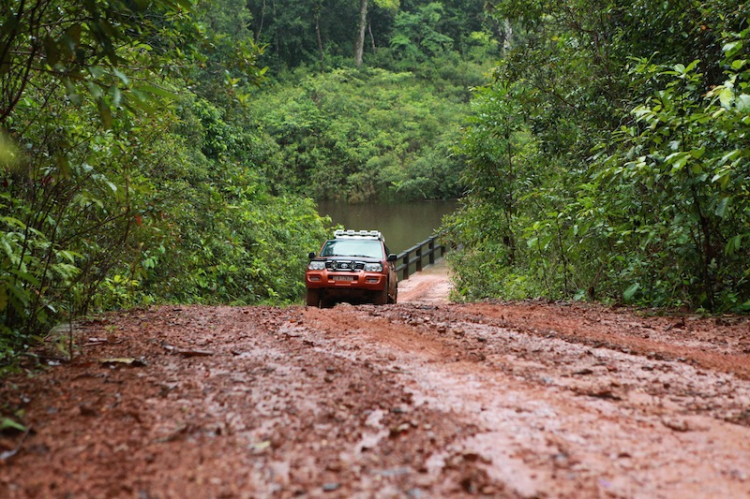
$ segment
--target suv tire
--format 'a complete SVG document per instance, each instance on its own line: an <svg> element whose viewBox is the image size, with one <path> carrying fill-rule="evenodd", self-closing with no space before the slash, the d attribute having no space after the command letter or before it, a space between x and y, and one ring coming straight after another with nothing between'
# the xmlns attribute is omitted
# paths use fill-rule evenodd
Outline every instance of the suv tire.
<svg viewBox="0 0 750 499"><path fill-rule="evenodd" d="M384 305L389 303L388 288L388 282L385 287L382 291L377 291L374 296L373 300L373 304L378 305Z"/></svg>
<svg viewBox="0 0 750 499"><path fill-rule="evenodd" d="M306 298L306 306L319 307L321 299L321 294L319 289L307 289Z"/></svg>

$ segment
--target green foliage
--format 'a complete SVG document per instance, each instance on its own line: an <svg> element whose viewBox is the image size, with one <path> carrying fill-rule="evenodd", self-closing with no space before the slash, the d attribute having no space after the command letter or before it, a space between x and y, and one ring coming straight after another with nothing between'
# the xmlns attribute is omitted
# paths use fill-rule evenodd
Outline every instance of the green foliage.
<svg viewBox="0 0 750 499"><path fill-rule="evenodd" d="M5 124L11 117L15 108L23 98L32 79L36 87L47 86L49 91L58 86L64 86L69 100L80 104L87 95L96 107L105 128L113 126L113 111L119 107L148 107L148 97L161 94L161 89L146 80L134 81L122 69L129 65L137 65L146 73L163 71L165 62L173 57L179 40L169 24L191 8L190 0L157 0L146 2L99 1L93 2L38 0L27 1L6 0L0 13L0 51L2 62L0 66L0 85L4 90L0 104L0 124Z"/></svg>
<svg viewBox="0 0 750 499"><path fill-rule="evenodd" d="M457 183L461 166L457 159L448 157L448 151L457 137L457 123L465 109L461 103L450 102L410 74L373 69L362 71L339 69L326 74L306 77L299 85L280 85L266 91L252 110L252 116L261 130L271 136L278 145L281 163L289 166L271 174L274 186L280 191L308 193L319 199L336 199L359 202L377 199L411 199L455 196L458 192Z"/></svg>
<svg viewBox="0 0 750 499"><path fill-rule="evenodd" d="M390 40L390 44L402 57L415 61L423 61L451 48L453 43L453 39L439 32L438 25L444 12L442 3L432 2L418 8L415 12L402 12L398 14L395 21L394 32Z"/></svg>
<svg viewBox="0 0 750 499"><path fill-rule="evenodd" d="M94 310L129 307L161 302L282 303L300 299L305 254L325 237L324 224L310 200L275 197L269 191L265 175L275 151L273 142L256 132L247 118L247 96L264 72L257 65L258 50L248 32L228 17L240 3L227 0L209 11L193 10L189 2L61 2L55 11L41 0L34 2L11 2L11 10L4 10L0 50L4 55L2 70L0 166L0 364L5 364L37 341L57 322ZM56 23L29 15L34 10L57 14ZM48 28L43 48L35 34L47 22ZM201 34L205 25L214 27L209 34ZM240 10L235 13L248 22L249 16Z"/></svg>
<svg viewBox="0 0 750 499"><path fill-rule="evenodd" d="M602 191L601 202L606 206L621 246L638 243L637 249L649 254L650 258L622 267L621 279L631 282L627 299L634 300L641 296L662 300L667 304L684 303L709 309L741 307L740 297L750 298L747 279L749 271L743 239L747 237L750 212L747 188L749 148L746 141L748 104L747 81L750 73L742 71L746 63L744 59L734 59L733 44L742 42L726 43L726 67L735 68L727 71L725 82L704 95L704 76L697 71L697 61L687 66L677 65L667 68L642 61L633 68L634 74L654 80L662 89L633 110L636 122L614 134L618 146L613 154L601 157L595 166L602 166L596 178L601 180ZM626 206L623 192L627 193L631 200ZM639 189L647 191L649 196L639 195Z"/></svg>
<svg viewBox="0 0 750 499"><path fill-rule="evenodd" d="M611 2L568 0L564 2L495 2L495 16L509 20L510 47L496 70L496 85L475 94L476 115L467 123L462 149L469 166L465 180L470 193L461 211L446 224L461 250L454 256L460 293L467 298L535 296L585 298L653 306L699 308L709 310L747 310L750 306L747 256L750 210L748 203L748 96L747 7L715 0L696 2L633 2L627 6ZM520 167L509 176L511 162Z"/></svg>
<svg viewBox="0 0 750 499"><path fill-rule="evenodd" d="M398 0L377 0L369 3L364 49L365 63L398 71L416 68L420 61L426 63L430 58L449 50L455 50L463 56L470 53L472 47L477 48L478 38L471 38L470 33L484 33L491 37L494 30L491 20L484 15L484 0L445 0L441 1L421 0L402 2ZM261 61L279 72L305 66L327 68L351 66L355 39L358 32L360 2L348 0L298 0L293 2L250 0L247 4L253 19L252 27L256 42L267 47ZM400 63L400 67L383 66L384 60ZM486 40L487 47L494 44Z"/></svg>

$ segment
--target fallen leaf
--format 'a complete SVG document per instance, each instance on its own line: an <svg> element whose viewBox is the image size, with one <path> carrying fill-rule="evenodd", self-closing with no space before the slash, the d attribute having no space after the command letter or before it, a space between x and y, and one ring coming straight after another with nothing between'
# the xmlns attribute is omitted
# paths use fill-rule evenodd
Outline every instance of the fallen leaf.
<svg viewBox="0 0 750 499"><path fill-rule="evenodd" d="M575 375L588 375L593 374L594 371L591 369L587 368L583 368L572 373Z"/></svg>
<svg viewBox="0 0 750 499"><path fill-rule="evenodd" d="M175 351L178 354L186 357L207 356L211 356L215 355L215 352L208 350L193 349L187 350L181 350L179 349Z"/></svg>
<svg viewBox="0 0 750 499"><path fill-rule="evenodd" d="M271 446L271 442L270 440L266 440L266 441L259 442L251 445L252 450L257 453L263 452Z"/></svg>
<svg viewBox="0 0 750 499"><path fill-rule="evenodd" d="M215 354L215 352L209 350L195 349L182 349L166 343L167 342L162 342L162 347L169 351L186 357L207 356L211 356ZM232 354L238 355L233 350Z"/></svg>
<svg viewBox="0 0 750 499"><path fill-rule="evenodd" d="M103 359L99 359L99 363L104 366L116 366L139 367L143 367L147 365L145 361L141 359L131 358L105 358Z"/></svg>
<svg viewBox="0 0 750 499"><path fill-rule="evenodd" d="M0 431L10 430L14 430L20 432L24 432L28 429L23 425L9 418L3 418L0 421Z"/></svg>
<svg viewBox="0 0 750 499"><path fill-rule="evenodd" d="M688 431L688 427L687 423L683 420L679 421L677 420L669 420L663 419L662 424L666 427L675 431L684 432Z"/></svg>

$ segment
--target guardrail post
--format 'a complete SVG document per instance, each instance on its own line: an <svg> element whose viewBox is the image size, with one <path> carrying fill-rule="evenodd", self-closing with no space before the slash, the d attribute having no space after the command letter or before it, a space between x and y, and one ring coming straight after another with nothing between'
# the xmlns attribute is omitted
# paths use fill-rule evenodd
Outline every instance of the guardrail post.
<svg viewBox="0 0 750 499"><path fill-rule="evenodd" d="M409 278L411 264L415 264L417 273L423 271L423 258L428 257L428 265L434 265L437 258L435 254L439 246L441 258L446 254L446 246L442 241L438 241L441 235L434 235L425 240L397 255L397 261L402 262L397 267L397 271L403 271L402 279L405 280ZM424 253L425 248L427 248L427 254Z"/></svg>
<svg viewBox="0 0 750 499"><path fill-rule="evenodd" d="M409 278L409 274L410 256L409 251L406 251L405 255L403 259L404 268L403 271L403 279L406 280Z"/></svg>

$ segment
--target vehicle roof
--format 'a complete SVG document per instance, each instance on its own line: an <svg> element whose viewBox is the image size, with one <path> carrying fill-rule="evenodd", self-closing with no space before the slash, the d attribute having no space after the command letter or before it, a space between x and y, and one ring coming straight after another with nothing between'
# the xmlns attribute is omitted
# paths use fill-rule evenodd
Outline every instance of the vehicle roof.
<svg viewBox="0 0 750 499"><path fill-rule="evenodd" d="M349 238L364 239L374 239L385 242L381 232L374 230L361 230L357 231L349 229L351 230L336 230L334 233L334 239L345 239Z"/></svg>

